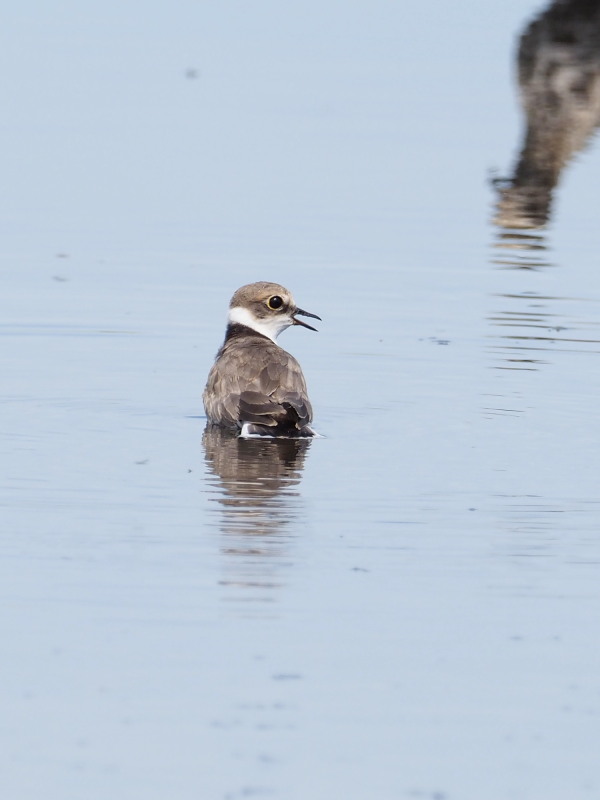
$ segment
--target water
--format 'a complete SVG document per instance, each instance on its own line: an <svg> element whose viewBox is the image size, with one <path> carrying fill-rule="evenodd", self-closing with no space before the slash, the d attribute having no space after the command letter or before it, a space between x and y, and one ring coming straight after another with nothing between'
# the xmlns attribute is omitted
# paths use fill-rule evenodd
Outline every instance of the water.
<svg viewBox="0 0 600 800"><path fill-rule="evenodd" d="M202 6L153 3L141 12L109 3L93 11L68 2L51 13L40 4L11 10L2 32L5 162L2 198L2 536L2 793L10 798L308 798L553 798L597 796L599 785L600 654L593 635L600 623L598 453L600 279L597 268L597 151L592 142L562 169L559 183L544 195L546 228L516 201L495 226L499 199L521 148L522 125L511 73L518 37L539 7L513 2L474 15L469 4L409 10L380 3ZM309 442L246 442L205 435L200 392L223 334L228 298L238 286L258 279L288 285L299 303L323 318L317 333L291 328L280 340L303 364L322 439Z"/></svg>

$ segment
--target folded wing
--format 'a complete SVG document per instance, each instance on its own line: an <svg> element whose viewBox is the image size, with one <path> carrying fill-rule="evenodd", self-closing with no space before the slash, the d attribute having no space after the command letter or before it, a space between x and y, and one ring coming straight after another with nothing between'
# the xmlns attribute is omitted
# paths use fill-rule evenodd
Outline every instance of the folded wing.
<svg viewBox="0 0 600 800"><path fill-rule="evenodd" d="M224 345L210 374L205 393L205 406L210 420L229 427L258 426L250 432L293 435L310 424L312 417L312 409L308 399L305 381L300 367L295 358L275 344L268 344L263 337L257 343L249 345L247 339L241 348L235 340Z"/></svg>

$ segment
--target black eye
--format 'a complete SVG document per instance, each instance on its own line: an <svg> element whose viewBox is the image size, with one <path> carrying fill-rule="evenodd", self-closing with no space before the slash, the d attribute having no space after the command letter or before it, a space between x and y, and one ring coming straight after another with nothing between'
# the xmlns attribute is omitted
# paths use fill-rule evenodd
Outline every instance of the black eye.
<svg viewBox="0 0 600 800"><path fill-rule="evenodd" d="M276 310L282 307L284 303L283 299L279 296L273 296L266 302L270 309Z"/></svg>

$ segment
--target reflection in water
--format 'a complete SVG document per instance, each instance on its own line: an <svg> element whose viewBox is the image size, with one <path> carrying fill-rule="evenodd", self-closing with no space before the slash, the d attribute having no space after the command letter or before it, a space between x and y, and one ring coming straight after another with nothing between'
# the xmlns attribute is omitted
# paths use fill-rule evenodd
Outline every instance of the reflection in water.
<svg viewBox="0 0 600 800"><path fill-rule="evenodd" d="M492 263L497 264L500 268L513 269L538 270L552 265L547 256L548 247L544 235L539 232L535 233L511 230L499 230L494 246L501 251L501 255L492 259Z"/></svg>
<svg viewBox="0 0 600 800"><path fill-rule="evenodd" d="M536 370L551 360L552 354L568 352L600 353L599 320L586 316L596 314L595 301L572 298L565 298L546 296L532 292L519 293L494 295L498 300L499 308L489 315L488 320L492 327L491 337L495 342L489 346L494 356L494 368L506 370ZM582 313L585 308L586 318Z"/></svg>
<svg viewBox="0 0 600 800"><path fill-rule="evenodd" d="M495 221L498 226L507 229L533 229L543 227L550 217L553 191L565 166L573 154L581 150L600 123L600 3L589 0L558 0L531 23L521 36L518 52L518 76L522 104L526 118L526 129L523 146L512 177L504 181L496 181L499 194ZM520 267L544 266L542 238L505 235L499 245L522 251L536 249L535 257L528 263L526 258L508 259L502 263Z"/></svg>
<svg viewBox="0 0 600 800"><path fill-rule="evenodd" d="M203 437L205 457L209 470L208 482L212 489L213 499L218 505L218 526L224 537L222 552L229 557L225 568L228 573L223 584L249 587L270 588L280 584L279 571L291 534L287 529L290 523L303 520L302 500L296 488L300 482L307 452L311 444L311 439L243 439L215 426L207 425Z"/></svg>
<svg viewBox="0 0 600 800"><path fill-rule="evenodd" d="M498 227L495 246L502 254L492 262L506 268L532 270L549 267L548 247L541 229L550 219L553 192L565 166L573 155L582 149L600 123L600 0L556 0L526 28L520 39L518 53L518 77L526 123L524 141L512 178L496 182L498 194L495 222ZM590 318L590 300L550 296L520 291L493 295L493 309L487 318L492 327L490 349L495 370L537 371L545 364L556 361L562 353L599 353L600 343L597 319ZM520 387L515 384L508 396L488 395L485 413L521 415Z"/></svg>

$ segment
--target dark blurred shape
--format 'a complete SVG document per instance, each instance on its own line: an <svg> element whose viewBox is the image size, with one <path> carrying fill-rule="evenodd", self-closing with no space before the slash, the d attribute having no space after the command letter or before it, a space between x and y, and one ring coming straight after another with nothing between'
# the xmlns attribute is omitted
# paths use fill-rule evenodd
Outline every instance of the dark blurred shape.
<svg viewBox="0 0 600 800"><path fill-rule="evenodd" d="M300 482L306 454L310 444L309 439L242 439L217 426L207 425L203 437L206 463L216 479L208 480L218 491L215 498L221 508L220 526L223 533L252 534L280 534L282 526L298 517L298 494L294 489Z"/></svg>
<svg viewBox="0 0 600 800"><path fill-rule="evenodd" d="M573 154L582 149L600 122L600 0L557 0L530 24L521 36L518 52L518 76L522 104L526 117L525 140L512 178L494 181L499 194L494 222L502 228L530 229L543 227L551 216L552 195L563 169Z"/></svg>

